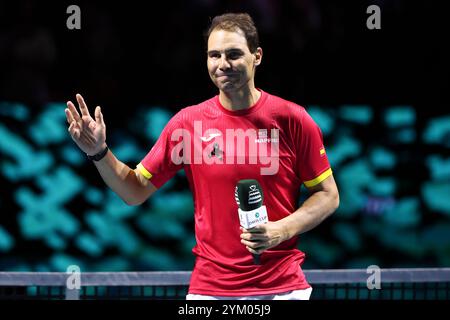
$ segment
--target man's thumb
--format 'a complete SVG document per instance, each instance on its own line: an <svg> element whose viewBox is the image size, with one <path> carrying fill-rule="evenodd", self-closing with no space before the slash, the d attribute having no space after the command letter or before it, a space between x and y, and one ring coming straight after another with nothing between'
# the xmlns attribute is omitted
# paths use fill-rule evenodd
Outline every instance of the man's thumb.
<svg viewBox="0 0 450 320"><path fill-rule="evenodd" d="M95 115L96 123L99 125L104 125L103 115L102 115L100 106L97 106L95 110Z"/></svg>

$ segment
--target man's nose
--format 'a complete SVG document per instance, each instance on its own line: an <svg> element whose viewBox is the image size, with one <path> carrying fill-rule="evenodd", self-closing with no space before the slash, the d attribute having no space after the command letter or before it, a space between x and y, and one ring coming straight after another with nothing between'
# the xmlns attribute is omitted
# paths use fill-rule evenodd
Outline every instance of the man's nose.
<svg viewBox="0 0 450 320"><path fill-rule="evenodd" d="M229 69L231 67L225 55L222 55L220 60L219 63L219 69L224 70Z"/></svg>

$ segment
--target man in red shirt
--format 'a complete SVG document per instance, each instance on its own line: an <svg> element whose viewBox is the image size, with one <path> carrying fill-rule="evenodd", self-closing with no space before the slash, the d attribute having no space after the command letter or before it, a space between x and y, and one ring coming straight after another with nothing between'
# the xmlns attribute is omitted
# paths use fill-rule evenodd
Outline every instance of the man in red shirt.
<svg viewBox="0 0 450 320"><path fill-rule="evenodd" d="M336 210L339 204L339 196L323 143L321 131L303 107L275 96L255 87L254 80L256 67L261 63L263 54L258 44L258 34L251 17L246 14L224 14L213 19L207 34L207 65L210 78L220 91L218 95L199 104L181 109L167 124L156 143L134 170L118 160L106 146L106 131L100 107L95 108L95 121L91 116L81 95L76 96L82 116L70 100L66 112L70 134L78 146L92 159L105 182L129 205L140 205L180 170L185 170L194 199L196 245L193 249L196 259L187 299L308 299L312 290L301 269L305 254L297 249L298 235L315 227ZM256 179L262 188L269 221L247 230L240 227L238 208L234 196L235 187L241 179ZM296 205L302 183L312 194L298 209ZM261 265L254 265L251 254L260 254Z"/></svg>

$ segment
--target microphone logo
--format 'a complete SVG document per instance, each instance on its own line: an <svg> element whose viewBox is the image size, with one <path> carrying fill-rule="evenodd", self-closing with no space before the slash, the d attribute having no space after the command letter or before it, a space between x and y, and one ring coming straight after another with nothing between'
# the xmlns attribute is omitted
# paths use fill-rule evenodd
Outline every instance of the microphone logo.
<svg viewBox="0 0 450 320"><path fill-rule="evenodd" d="M248 195L248 203L249 205L256 204L260 202L262 202L262 197L260 192L256 187L252 190L251 186Z"/></svg>

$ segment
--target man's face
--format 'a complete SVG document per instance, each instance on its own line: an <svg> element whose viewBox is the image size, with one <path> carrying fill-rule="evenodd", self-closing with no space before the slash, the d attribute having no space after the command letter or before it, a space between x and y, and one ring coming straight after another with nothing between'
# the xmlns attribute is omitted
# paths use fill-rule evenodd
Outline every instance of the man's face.
<svg viewBox="0 0 450 320"><path fill-rule="evenodd" d="M260 63L262 52L260 48L253 55L249 50L245 36L240 30L234 32L222 30L214 30L210 35L208 40L207 65L209 74L214 84L222 91L227 92L231 92L239 90L253 81L255 66Z"/></svg>

